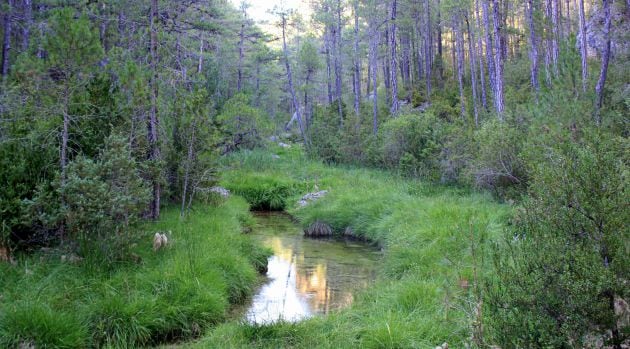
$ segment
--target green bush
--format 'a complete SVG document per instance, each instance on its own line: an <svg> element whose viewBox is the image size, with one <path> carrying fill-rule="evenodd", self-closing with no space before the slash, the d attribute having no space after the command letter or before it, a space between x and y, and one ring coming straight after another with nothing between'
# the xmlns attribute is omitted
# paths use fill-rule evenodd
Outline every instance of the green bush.
<svg viewBox="0 0 630 349"><path fill-rule="evenodd" d="M438 179L439 155L441 150L442 130L440 123L431 113L424 113L419 115L413 114L402 115L389 120L383 125L380 136L381 160L385 167L392 169L397 169L406 174L431 180Z"/></svg>
<svg viewBox="0 0 630 349"><path fill-rule="evenodd" d="M617 138L598 130L584 132L583 136L577 138L570 132L552 132L539 136L529 151L532 173L529 191L530 196L517 216L496 259L496 275L489 284L488 309L490 313L493 337L502 348L564 348L585 346L588 335L594 340L602 339L609 345L618 345L628 338L630 328L619 328L613 304L617 298L628 300L630 296L627 286L630 275L630 265L627 255L627 243L630 239L627 223L630 219L630 213L625 208L630 200L628 196L628 166L630 162L627 139Z"/></svg>
<svg viewBox="0 0 630 349"><path fill-rule="evenodd" d="M243 197L250 205L253 210L271 210L278 211L283 210L287 207L288 199L293 197L301 193L306 189L305 184L298 182L276 174L243 173L236 176L226 177L223 182L227 188L235 194Z"/></svg>

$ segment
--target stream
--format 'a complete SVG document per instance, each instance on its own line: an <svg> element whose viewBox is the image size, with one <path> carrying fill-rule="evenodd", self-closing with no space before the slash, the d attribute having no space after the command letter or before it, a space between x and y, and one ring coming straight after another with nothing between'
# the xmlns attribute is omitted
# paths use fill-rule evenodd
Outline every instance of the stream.
<svg viewBox="0 0 630 349"><path fill-rule="evenodd" d="M268 261L267 279L254 296L246 314L246 320L251 323L264 324L281 320L294 322L319 314L326 314L331 311L345 307L352 303L356 292L366 287L375 279L377 266L381 253L376 249L365 244L350 240L312 239L303 237L302 229L284 213L255 213L256 224L251 235L273 250L273 254Z"/></svg>

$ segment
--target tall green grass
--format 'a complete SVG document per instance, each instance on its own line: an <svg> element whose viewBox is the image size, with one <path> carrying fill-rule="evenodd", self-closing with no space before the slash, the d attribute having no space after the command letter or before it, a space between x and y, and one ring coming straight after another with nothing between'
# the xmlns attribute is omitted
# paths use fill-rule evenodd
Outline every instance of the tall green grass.
<svg viewBox="0 0 630 349"><path fill-rule="evenodd" d="M159 222L145 224L136 230L131 248L137 262L127 262L113 268L95 265L95 259L86 258L81 264L62 263L59 253L53 251L20 258L17 266L0 265L0 347L17 347L23 343L30 343L39 348L77 348L96 347L129 348L181 340L197 336L209 326L225 320L230 304L242 303L256 283L257 270L266 264L267 252L241 233L243 223L249 219L248 205L242 198L232 198L218 207L199 207L187 219L181 219L177 209L166 210ZM155 231L170 231L170 246L157 252L152 252L152 236Z"/></svg>
<svg viewBox="0 0 630 349"><path fill-rule="evenodd" d="M308 189L315 186L330 191L327 196L303 208L296 206L296 197L288 198L287 209L305 228L317 220L326 222L338 233L348 228L384 248L384 258L379 279L375 284L357 295L352 307L325 317L318 317L295 324L282 323L264 326L232 322L215 328L201 341L187 346L202 348L420 348L433 347L446 341L456 349L468 342L475 317L473 308L478 299L473 294L473 287L461 287L465 281L472 285L488 271L490 240L498 236L511 208L495 203L490 196L463 188L440 186L404 179L383 171L345 167L332 167L308 160L292 152L276 160L264 152L235 154L223 163L231 170L225 178L226 186L234 179L255 171L258 176L272 176L281 181L300 181Z"/></svg>

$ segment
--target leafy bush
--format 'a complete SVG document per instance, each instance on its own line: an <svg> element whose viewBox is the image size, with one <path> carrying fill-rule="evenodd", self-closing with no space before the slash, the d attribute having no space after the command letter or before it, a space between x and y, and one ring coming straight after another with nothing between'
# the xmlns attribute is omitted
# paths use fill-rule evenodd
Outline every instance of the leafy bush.
<svg viewBox="0 0 630 349"><path fill-rule="evenodd" d="M438 159L441 148L442 129L437 119L430 112L419 115L412 114L404 115L388 120L383 126L381 132L381 142L380 146L382 159L382 163L388 168L398 169L409 175L431 179L437 179Z"/></svg>
<svg viewBox="0 0 630 349"><path fill-rule="evenodd" d="M256 108L251 106L249 97L241 93L236 95L226 102L216 120L221 124L221 129L226 136L224 147L224 151L228 152L239 149L251 149L262 146L264 137L271 131L271 125L267 117L262 110Z"/></svg>
<svg viewBox="0 0 630 349"><path fill-rule="evenodd" d="M628 201L628 144L626 139L616 138L597 131L586 131L582 138L568 132L552 132L537 139L540 143L532 146L529 157L536 160L532 165L532 178L529 192L531 197L525 202L523 210L514 218L514 227L496 260L496 277L490 282L489 303L494 337L503 348L582 347L589 336L596 340L603 339L609 344L620 344L628 335L628 328L620 328L614 306L616 298L628 300L627 282L630 278L630 265L627 255L627 243L630 239L627 223L630 219L630 214L626 208Z"/></svg>

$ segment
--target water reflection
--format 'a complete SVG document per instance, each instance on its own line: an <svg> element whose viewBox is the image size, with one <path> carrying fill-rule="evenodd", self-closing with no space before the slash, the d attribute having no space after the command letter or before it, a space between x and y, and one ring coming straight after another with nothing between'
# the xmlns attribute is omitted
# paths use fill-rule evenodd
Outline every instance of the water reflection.
<svg viewBox="0 0 630 349"><path fill-rule="evenodd" d="M297 321L315 314L325 314L332 310L349 305L353 300L353 293L369 284L375 277L375 266L380 254L372 248L358 243L338 241L306 239L302 237L302 232L286 215L280 214L265 213L256 215L257 223L253 235L275 251L268 261L268 281L253 298L252 304L247 313L247 320L254 323L268 323L282 319L288 321Z"/></svg>

